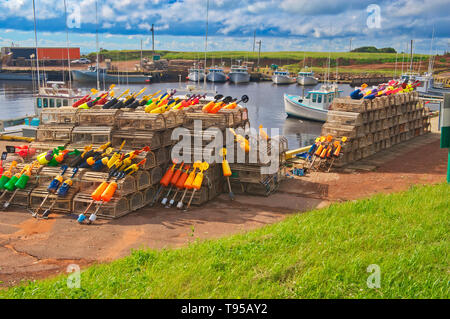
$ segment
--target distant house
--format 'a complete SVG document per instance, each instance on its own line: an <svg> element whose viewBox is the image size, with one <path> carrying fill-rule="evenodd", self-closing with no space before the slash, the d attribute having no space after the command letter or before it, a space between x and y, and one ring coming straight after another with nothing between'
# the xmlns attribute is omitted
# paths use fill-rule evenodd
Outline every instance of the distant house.
<svg viewBox="0 0 450 319"><path fill-rule="evenodd" d="M43 48L45 47L38 47L36 56L36 49L33 47L3 47L1 50L2 56L8 57L7 61L7 65L14 66L29 66L31 63L31 59L30 57L34 55L34 59L37 57L47 65L58 65L67 64L67 59L73 60L81 58L80 48L73 48L51 47ZM70 54L68 57L68 53Z"/></svg>

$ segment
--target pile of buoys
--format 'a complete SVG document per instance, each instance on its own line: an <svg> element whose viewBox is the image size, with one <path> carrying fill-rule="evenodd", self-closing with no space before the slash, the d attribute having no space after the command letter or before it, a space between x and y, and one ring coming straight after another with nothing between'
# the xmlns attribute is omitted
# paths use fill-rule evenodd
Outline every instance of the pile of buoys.
<svg viewBox="0 0 450 319"><path fill-rule="evenodd" d="M202 111L205 113L210 113L214 114L218 112L219 110L224 109L235 109L238 105L239 102L247 103L249 99L248 95L243 95L239 101L237 98L230 97L232 96L223 97L223 95L215 95L214 100L208 103L204 106L203 105Z"/></svg>
<svg viewBox="0 0 450 319"><path fill-rule="evenodd" d="M365 82L360 88L355 89L354 91L350 93L350 97L357 100L364 99L375 99L376 97L387 96L399 93L405 93L413 91L416 87L420 85L420 81L416 81L412 83L403 82L392 80L387 83L382 83L375 87L369 88Z"/></svg>
<svg viewBox="0 0 450 319"><path fill-rule="evenodd" d="M319 169L322 167L328 167L327 172L330 171L335 160L336 159L343 154L342 149L343 145L348 141L348 138L344 136L344 137L337 139L330 135L317 137L314 144L310 148L307 153L307 160L310 160L309 170L313 168ZM316 160L319 160L318 164L315 167Z"/></svg>

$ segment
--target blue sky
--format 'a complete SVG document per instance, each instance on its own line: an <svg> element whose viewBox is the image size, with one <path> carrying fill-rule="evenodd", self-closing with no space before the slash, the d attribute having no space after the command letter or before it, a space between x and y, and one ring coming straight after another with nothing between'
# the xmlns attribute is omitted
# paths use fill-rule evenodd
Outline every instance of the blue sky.
<svg viewBox="0 0 450 319"><path fill-rule="evenodd" d="M380 9L379 24L373 24L375 11L366 9L375 1L355 0L210 0L208 43L209 50L252 50L254 30L262 43L262 51L292 50L305 51L348 51L350 39L353 47L369 45L380 47L394 47L399 51L404 50L408 41L415 38L415 52L429 53L431 35L434 26L435 33L434 50L442 51L450 49L450 12L448 0L420 0L376 1ZM107 49L138 49L142 38L145 50L151 48L150 25L155 24L157 49L203 52L206 16L206 0L98 0L98 27L100 46ZM34 46L32 0L0 0L0 46L9 46L12 42L21 46ZM80 46L83 52L94 51L96 47L95 34L97 26L95 22L95 0L66 0L69 13L69 40L71 46ZM36 6L39 46L66 46L64 0L36 0Z"/></svg>

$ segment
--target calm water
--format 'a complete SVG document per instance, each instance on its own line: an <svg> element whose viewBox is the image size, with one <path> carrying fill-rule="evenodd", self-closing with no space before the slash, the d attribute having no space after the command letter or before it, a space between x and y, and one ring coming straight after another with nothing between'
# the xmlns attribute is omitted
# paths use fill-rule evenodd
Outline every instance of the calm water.
<svg viewBox="0 0 450 319"><path fill-rule="evenodd" d="M226 83L216 84L216 90L225 96L230 95L234 97L240 97L244 94L248 95L250 99L246 106L249 111L249 116L252 127L257 127L261 124L266 128L274 128L279 129L279 134L285 135L288 139L290 149L306 145L310 145L316 136L320 135L322 123L291 118L287 118L284 110L283 93L302 95L303 88L297 84L283 85L276 85L271 82L251 82L247 84L236 84ZM0 119L8 119L34 114L32 93L31 95L32 86L30 82L17 82L0 81ZM160 89L164 90L168 88L177 88L179 83L156 83L147 86L147 92L154 92ZM352 90L349 85L339 85L343 91L342 95L348 95ZM136 85L122 86L123 87L129 87L131 91L137 91L141 89L143 85ZM320 87L320 84L316 86L305 87L305 92ZM76 86L84 90L88 90L93 86ZM122 91L119 87L116 91L120 92Z"/></svg>

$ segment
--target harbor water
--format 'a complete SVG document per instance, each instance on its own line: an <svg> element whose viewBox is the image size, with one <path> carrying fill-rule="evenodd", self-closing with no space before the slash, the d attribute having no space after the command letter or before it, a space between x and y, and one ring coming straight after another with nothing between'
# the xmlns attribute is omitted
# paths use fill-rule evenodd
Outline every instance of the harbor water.
<svg viewBox="0 0 450 319"><path fill-rule="evenodd" d="M244 84L215 83L215 90L220 94L239 98L245 94L249 96L249 101L246 105L248 109L251 126L255 128L262 124L270 135L282 134L287 137L291 149L311 144L321 132L322 123L294 118L287 118L284 109L283 93L301 95L311 90L319 88L321 84L315 86L303 87L294 83L289 85L276 85L271 82L252 82ZM32 87L31 82L7 81L0 81L0 119L5 120L34 114ZM144 95L160 90L180 87L178 83L155 83L147 85L147 89ZM143 85L132 84L128 85L121 84L114 89L119 93L129 87L131 91L139 91ZM353 90L348 84L339 84L342 96L347 96ZM90 86L73 84L75 88L80 88L86 93L95 83ZM212 84L208 83L206 88L213 89ZM184 88L186 83L181 83Z"/></svg>

